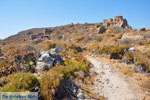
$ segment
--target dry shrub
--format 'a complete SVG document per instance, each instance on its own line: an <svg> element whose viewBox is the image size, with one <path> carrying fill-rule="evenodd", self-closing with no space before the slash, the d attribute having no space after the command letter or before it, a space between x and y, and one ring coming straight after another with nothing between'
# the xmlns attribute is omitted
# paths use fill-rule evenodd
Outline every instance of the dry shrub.
<svg viewBox="0 0 150 100"><path fill-rule="evenodd" d="M120 71L124 74L126 75L130 75L134 72L129 68L124 68Z"/></svg>
<svg viewBox="0 0 150 100"><path fill-rule="evenodd" d="M99 42L103 39L102 38L101 36L87 36L83 39L83 43L86 43L90 41L95 40Z"/></svg>
<svg viewBox="0 0 150 100"><path fill-rule="evenodd" d="M95 43L91 43L93 44L88 46L88 51L92 51L94 49L99 49L100 45L99 47L99 42L93 42Z"/></svg>
<svg viewBox="0 0 150 100"><path fill-rule="evenodd" d="M134 57L133 53L129 52L127 52L127 54L126 52L124 56L126 56L128 58L129 62L135 63L134 62Z"/></svg>
<svg viewBox="0 0 150 100"><path fill-rule="evenodd" d="M57 89L65 79L68 79L72 77L77 77L76 74L76 72L80 71L80 70L84 72L86 72L88 68L89 64L89 62L85 60L75 61L76 60L71 60L68 59L65 61L65 65L64 66L60 66L52 68L47 74L42 77L41 85L42 87L41 93L44 98L44 99L49 100L53 100L54 98L55 93Z"/></svg>
<svg viewBox="0 0 150 100"><path fill-rule="evenodd" d="M83 41L82 40L86 37L83 36L79 36L81 37L78 37L74 40L77 42Z"/></svg>
<svg viewBox="0 0 150 100"><path fill-rule="evenodd" d="M136 66L137 65L141 65L145 67L146 67L147 72L150 72L150 59L148 59L148 57L146 55L139 52L137 52L139 53L135 55Z"/></svg>
<svg viewBox="0 0 150 100"><path fill-rule="evenodd" d="M17 73L13 75L9 78L9 82L0 89L1 92L21 92L24 91L22 92L30 91L33 87L38 86L40 86L40 84L38 80L35 76L30 73Z"/></svg>

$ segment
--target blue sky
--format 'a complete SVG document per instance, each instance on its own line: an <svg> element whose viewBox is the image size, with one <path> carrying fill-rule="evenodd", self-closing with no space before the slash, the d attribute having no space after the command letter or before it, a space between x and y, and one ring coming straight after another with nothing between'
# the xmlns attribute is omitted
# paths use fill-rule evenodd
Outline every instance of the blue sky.
<svg viewBox="0 0 150 100"><path fill-rule="evenodd" d="M15 34L20 31L31 28L46 27L50 27L68 24L72 23L83 23L87 22L92 23L100 22L104 19L111 18L115 16L116 15L123 15L128 21L129 25L130 25L134 28L139 28L143 27L150 28L150 0L0 0L0 39L2 39L14 34Z"/></svg>

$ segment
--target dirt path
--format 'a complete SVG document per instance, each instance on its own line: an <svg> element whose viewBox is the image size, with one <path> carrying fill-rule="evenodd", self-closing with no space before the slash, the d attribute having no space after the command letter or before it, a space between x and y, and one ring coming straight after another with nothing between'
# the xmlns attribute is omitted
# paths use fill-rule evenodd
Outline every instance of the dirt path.
<svg viewBox="0 0 150 100"><path fill-rule="evenodd" d="M88 56L87 59L94 65L92 69L91 67L91 73L96 73L94 84L94 91L92 92L97 92L97 94L104 97L108 100L142 100L142 97L139 95L141 95L135 87L128 83L123 75L116 71L115 70L114 68L99 60L95 58L91 57Z"/></svg>

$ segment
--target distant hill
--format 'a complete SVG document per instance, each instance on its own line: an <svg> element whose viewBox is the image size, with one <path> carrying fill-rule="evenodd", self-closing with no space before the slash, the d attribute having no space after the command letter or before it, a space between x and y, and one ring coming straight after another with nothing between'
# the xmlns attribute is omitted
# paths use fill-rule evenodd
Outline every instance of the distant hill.
<svg viewBox="0 0 150 100"><path fill-rule="evenodd" d="M31 28L33 29L24 30L19 32L15 35L13 35L5 39L4 38L5 43L19 42L23 42L31 40L31 36L36 35L43 34L44 36L48 36L52 38L50 39L54 39L58 37L59 35L72 34L76 33L77 34L84 34L97 33L96 26L98 24L100 23L97 23L93 24L87 23L83 24L70 24L62 26L51 27L41 28Z"/></svg>

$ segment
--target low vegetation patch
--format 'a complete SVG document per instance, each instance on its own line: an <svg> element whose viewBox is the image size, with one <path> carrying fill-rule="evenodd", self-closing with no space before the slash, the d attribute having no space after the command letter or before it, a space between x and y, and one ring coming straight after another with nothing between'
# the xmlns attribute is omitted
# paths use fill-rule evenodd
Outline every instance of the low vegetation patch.
<svg viewBox="0 0 150 100"><path fill-rule="evenodd" d="M64 36L60 35L57 37L59 40L63 38L63 37Z"/></svg>
<svg viewBox="0 0 150 100"><path fill-rule="evenodd" d="M124 74L126 75L130 75L134 72L129 68L124 68L120 71Z"/></svg>
<svg viewBox="0 0 150 100"><path fill-rule="evenodd" d="M78 73L77 75L77 72L80 71L86 72L88 70L89 62L85 60L81 60L79 61L67 59L64 64L64 66L59 66L55 67L49 71L46 75L42 77L41 82L42 82L41 85L42 86L41 95L45 98L43 99L49 100L53 100L55 96L55 93L57 89L57 87L59 87L61 83L62 82L66 79L68 79L72 77L77 77Z"/></svg>
<svg viewBox="0 0 150 100"><path fill-rule="evenodd" d="M134 54L130 52L127 52L127 54L126 52L124 56L127 57L127 58L129 62L127 63L134 63Z"/></svg>
<svg viewBox="0 0 150 100"><path fill-rule="evenodd" d="M99 24L95 27L99 28L103 25L101 24Z"/></svg>
<svg viewBox="0 0 150 100"><path fill-rule="evenodd" d="M40 83L36 77L30 73L17 73L13 75L8 79L10 81L0 89L1 92L24 92L22 91L26 92L24 91L29 91L33 88L37 86L40 86Z"/></svg>
<svg viewBox="0 0 150 100"><path fill-rule="evenodd" d="M150 59L149 59L145 56L143 55L145 54L141 55L143 54L138 54L138 56L137 54L135 58L136 64L136 65L140 65L146 67L146 71L149 72L150 72Z"/></svg>
<svg viewBox="0 0 150 100"><path fill-rule="evenodd" d="M114 59L121 59L124 54L125 54L125 50L126 50L130 47L126 46L119 47L115 46L117 47L113 46L105 46L99 49L99 51L100 54L109 54L112 56L109 58Z"/></svg>

